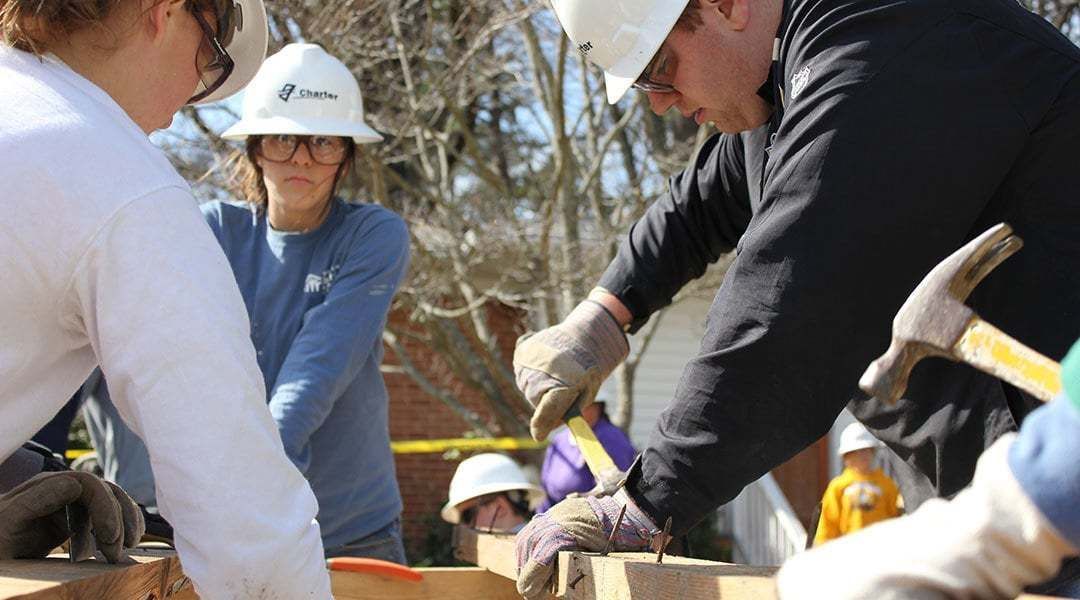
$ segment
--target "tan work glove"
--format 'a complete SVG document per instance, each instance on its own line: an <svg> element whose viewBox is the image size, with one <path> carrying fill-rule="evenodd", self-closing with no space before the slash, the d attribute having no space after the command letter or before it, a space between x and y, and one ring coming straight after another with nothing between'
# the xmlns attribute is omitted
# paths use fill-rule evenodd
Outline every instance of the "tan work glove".
<svg viewBox="0 0 1080 600"><path fill-rule="evenodd" d="M1020 487L1007 463L1008 449L1016 436L1012 433L995 442L980 458L972 485L950 501L938 499L928 501L910 516L885 521L790 559L777 575L780 600L819 599L983 599L1016 597L1024 586L1048 580L1059 570L1062 559L1078 551L1059 535Z"/></svg>
<svg viewBox="0 0 1080 600"><path fill-rule="evenodd" d="M67 525L65 507L77 503L86 509L93 535L99 549L110 563L118 562L124 555L124 549L134 547L142 537L145 527L140 508L121 488L90 473L70 471L40 473L0 497L0 559L23 558L42 558L73 535Z"/></svg>
<svg viewBox="0 0 1080 600"><path fill-rule="evenodd" d="M539 441L547 438L551 431L560 425L566 412L576 404L580 409L592 403L601 384L629 353L629 345L625 335L613 316L600 303L586 299L574 309L562 323L532 334L527 334L518 340L513 359L516 383L529 401L536 407L530 425L533 438Z"/></svg>

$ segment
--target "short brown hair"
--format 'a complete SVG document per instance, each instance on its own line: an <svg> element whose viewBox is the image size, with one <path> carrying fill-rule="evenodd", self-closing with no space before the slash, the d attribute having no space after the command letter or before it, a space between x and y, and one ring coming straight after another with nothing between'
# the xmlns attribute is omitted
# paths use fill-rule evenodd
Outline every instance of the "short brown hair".
<svg viewBox="0 0 1080 600"><path fill-rule="evenodd" d="M262 135L251 135L246 138L244 149L235 153L229 160L230 165L230 186L239 199L254 205L261 210L265 210L268 200L268 193L263 178L263 170L257 163L259 145ZM353 168L356 155L356 145L352 138L346 138L348 141L346 155L338 171L331 195L335 192L339 183Z"/></svg>
<svg viewBox="0 0 1080 600"><path fill-rule="evenodd" d="M699 26L703 25L704 21L699 13L700 5L699 0L689 0L682 13L676 22L675 26L690 32L695 31Z"/></svg>

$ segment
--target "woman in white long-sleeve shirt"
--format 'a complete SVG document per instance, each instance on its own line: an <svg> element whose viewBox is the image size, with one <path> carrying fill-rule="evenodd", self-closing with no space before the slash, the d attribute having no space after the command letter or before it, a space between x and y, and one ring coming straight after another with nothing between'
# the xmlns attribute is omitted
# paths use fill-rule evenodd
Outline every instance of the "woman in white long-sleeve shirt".
<svg viewBox="0 0 1080 600"><path fill-rule="evenodd" d="M113 398L123 418L147 443L157 479L159 510L175 526L177 546L186 572L203 598L293 598L330 598L313 493L286 456L268 409L242 300L225 258L201 216L188 187L146 134L167 124L184 103L215 100L235 92L251 78L265 55L267 25L261 0L0 0L0 76L5 94L0 109L0 173L5 216L0 225L0 460L8 457L55 413L98 363L111 383ZM12 513L5 512L0 528L0 543L17 544L10 532Z"/></svg>
<svg viewBox="0 0 1080 600"><path fill-rule="evenodd" d="M237 163L243 203L209 202L201 207L233 270L250 317L252 335L267 392L266 398L288 456L308 479L319 503L319 521L327 557L356 556L406 563L398 519L402 508L388 432L388 394L379 368L383 357L382 334L394 294L405 275L409 259L409 234L402 218L379 205L344 200L336 195L340 179L353 166L357 145L377 142L383 138L364 121L360 87L348 67L316 44L290 44L266 61L245 92L242 119L223 134L225 138L245 141L245 154ZM95 444L103 463L121 482L154 486L145 452L136 437L115 421L104 390L98 390L87 406L88 423L102 423Z"/></svg>

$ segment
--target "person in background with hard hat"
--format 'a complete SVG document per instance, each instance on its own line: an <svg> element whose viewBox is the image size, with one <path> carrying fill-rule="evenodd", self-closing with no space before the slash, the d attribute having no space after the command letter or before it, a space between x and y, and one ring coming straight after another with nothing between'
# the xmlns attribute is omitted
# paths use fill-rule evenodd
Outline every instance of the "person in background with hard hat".
<svg viewBox="0 0 1080 600"><path fill-rule="evenodd" d="M536 512L544 512L569 495L587 493L596 488L596 481L568 428L564 427L554 433L546 450L541 470L541 483L546 495ZM623 471L629 468L637 454L626 434L609 420L605 410L606 402L599 399L581 410L581 414L617 467Z"/></svg>
<svg viewBox="0 0 1080 600"><path fill-rule="evenodd" d="M0 110L0 166L6 216L0 223L0 332L0 456L5 476L27 455L16 449L55 414L99 363L113 381L113 398L123 419L149 443L162 513L176 527L176 545L186 573L202 598L264 598L268 589L283 598L331 598L312 490L284 453L266 404L241 297L223 255L202 219L189 187L147 135L167 125L182 105L219 100L237 91L252 78L265 56L268 32L262 0L0 0L0 75L5 95ZM143 527L136 506L118 489L87 473L51 469L38 457L39 473L0 495L0 558L42 557L70 536L64 508L83 503L98 550L112 563L140 539Z"/></svg>
<svg viewBox="0 0 1080 600"><path fill-rule="evenodd" d="M543 490L529 480L522 468L510 457L496 453L482 453L466 459L459 464L451 480L447 502L441 510L443 520L452 524L462 524L488 532L517 533L533 515L533 508L544 496Z"/></svg>
<svg viewBox="0 0 1080 600"><path fill-rule="evenodd" d="M877 522L898 516L902 511L902 501L896 483L879 468L875 467L876 448L881 444L861 423L850 423L842 432L837 452L842 458L844 471L831 481L824 494L821 505L821 514L814 540L815 546L858 530Z"/></svg>
<svg viewBox="0 0 1080 600"><path fill-rule="evenodd" d="M633 87L642 91L657 115L674 109L699 124L712 122L723 132L708 138L632 228L594 290L562 322L519 343L513 356L518 385L536 407L530 427L535 438L544 439L572 406L583 407L629 350L625 333L636 331L686 285L729 251L737 253L710 307L702 342L622 490L612 497L567 499L534 519L519 535L519 590L531 598L542 594L560 548L601 548L622 505L627 506L625 525L615 536L615 548L636 550L658 545L660 529L668 518L678 538L749 484L825 434L845 405L902 459L895 472L910 510L929 497L954 495L970 482L979 454L1036 408L1038 400L986 374L946 361L925 361L912 374L906 395L895 407L860 393L856 383L867 364L889 346L889 324L912 289L936 263L992 224L1008 220L1026 246L974 290L967 303L984 318L1052 357L1064 355L1080 325L1080 287L1068 265L1080 263L1080 207L1074 191L1075 147L1080 135L1080 50L1057 29L1016 2L919 0L551 0L555 15L578 52L603 70L609 102L615 102ZM1062 577L1080 571L1080 562L1071 561ZM1061 578L1040 590L1058 592ZM566 523L589 523L569 534Z"/></svg>
<svg viewBox="0 0 1080 600"><path fill-rule="evenodd" d="M951 500L931 499L914 513L871 527L787 560L778 574L778 589L781 600L880 598L1016 598L1026 585L1043 580L1059 570L1062 559L1080 554L1080 510L1076 510L1080 492L1080 468L1075 457L1080 456L1080 342L1075 344L1061 364L1062 394L1031 413L1018 432L1004 435L981 455L972 484Z"/></svg>

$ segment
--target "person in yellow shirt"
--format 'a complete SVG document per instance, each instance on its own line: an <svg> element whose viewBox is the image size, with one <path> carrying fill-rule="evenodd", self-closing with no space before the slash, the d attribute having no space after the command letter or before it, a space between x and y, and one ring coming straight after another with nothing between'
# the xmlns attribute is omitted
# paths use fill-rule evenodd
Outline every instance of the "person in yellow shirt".
<svg viewBox="0 0 1080 600"><path fill-rule="evenodd" d="M856 422L849 425L842 432L838 453L842 456L844 471L831 481L822 500L821 513L814 541L815 546L858 530L880 521L899 516L902 511L902 500L896 483L879 468L874 468L875 448L881 444L865 427Z"/></svg>

